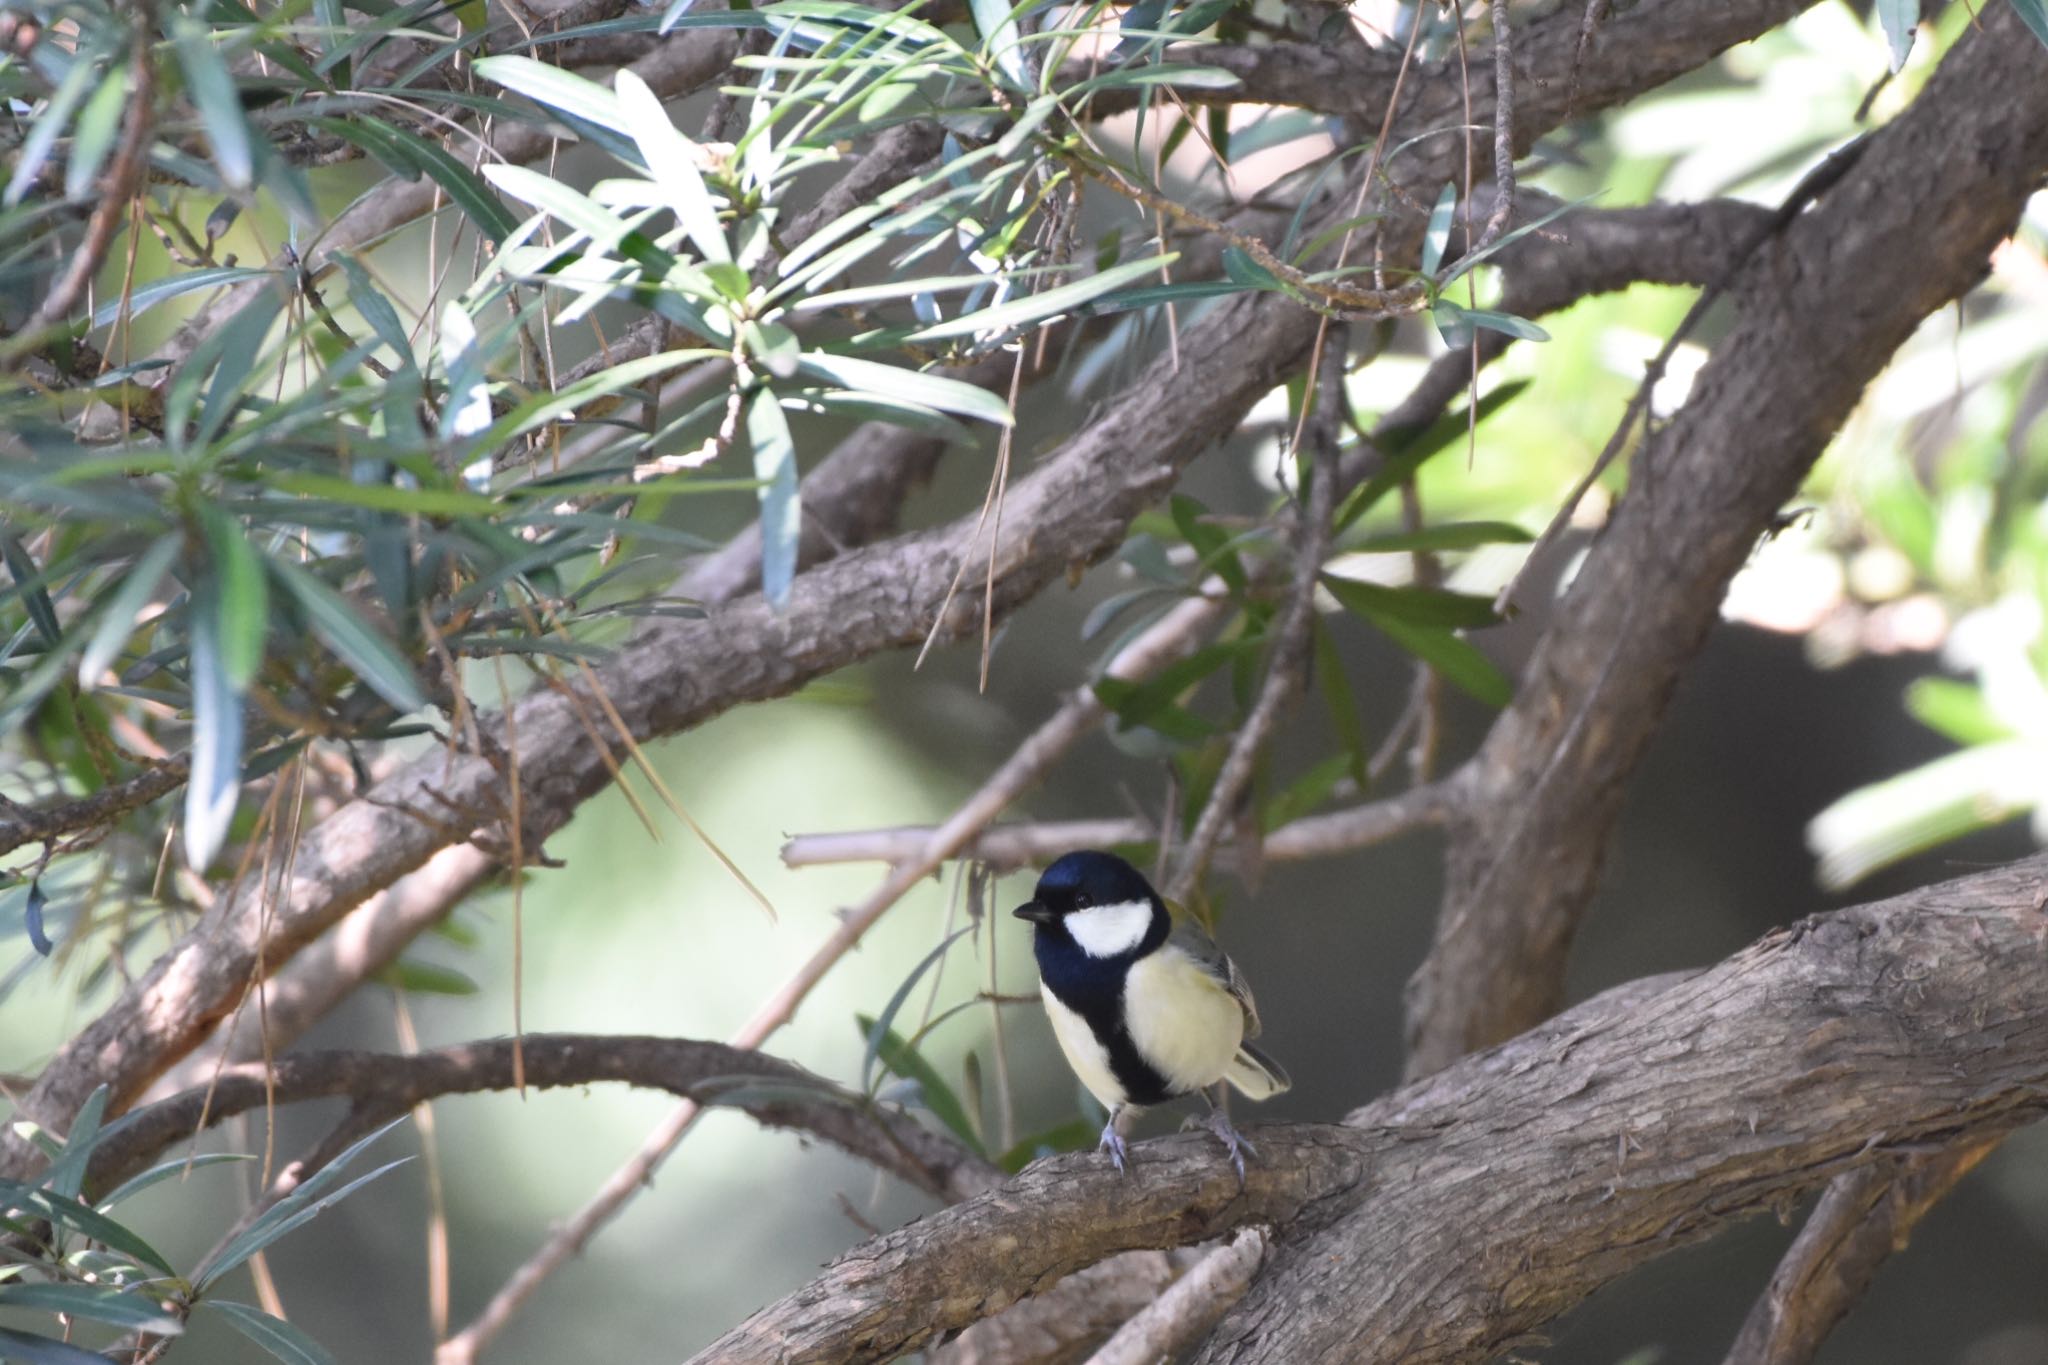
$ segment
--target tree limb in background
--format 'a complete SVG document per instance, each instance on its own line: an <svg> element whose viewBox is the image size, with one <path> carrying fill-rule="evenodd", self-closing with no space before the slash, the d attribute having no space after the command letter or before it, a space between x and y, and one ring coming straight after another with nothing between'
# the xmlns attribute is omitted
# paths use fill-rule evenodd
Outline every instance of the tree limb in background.
<svg viewBox="0 0 2048 1365"><path fill-rule="evenodd" d="M1519 1032L1559 1007L1567 951L1594 886L1628 778L1661 718L1680 671L1703 643L1727 584L1873 378L1923 318L1974 286L2048 164L2048 56L2001 6L1952 50L1911 108L1872 137L1860 161L1811 208L1788 223L1730 284L1741 317L1696 379L1689 403L1636 455L1630 490L1590 553L1524 674L1516 696L1470 764L1472 806L1449 844L1447 889L1432 951L1409 985L1409 1075L1424 1075L1465 1052ZM1987 106L1983 89L2012 89L2019 105Z"/></svg>
<svg viewBox="0 0 2048 1365"><path fill-rule="evenodd" d="M832 1362L892 1359L1119 1250L1191 1244L1249 1225L1272 1229L1268 1267L1200 1351L1202 1364L1368 1357L1432 1365L1483 1360L1627 1271L1899 1149L2002 1134L2048 1111L2048 914L2048 855L1877 903L1806 918L1700 973L1625 986L1327 1125L1258 1125L1261 1155L1243 1184L1198 1133L1144 1143L1128 1177L1094 1154L1048 1158L993 1191L853 1248L810 1284L758 1313L697 1356L696 1365L737 1361Z"/></svg>

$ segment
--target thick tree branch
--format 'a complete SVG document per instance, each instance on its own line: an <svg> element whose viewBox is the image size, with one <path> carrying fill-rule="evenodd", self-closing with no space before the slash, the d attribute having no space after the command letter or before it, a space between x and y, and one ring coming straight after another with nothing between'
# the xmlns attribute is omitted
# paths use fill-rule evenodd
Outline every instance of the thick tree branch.
<svg viewBox="0 0 2048 1365"><path fill-rule="evenodd" d="M1725 586L1875 375L1925 316L1973 287L2048 165L2048 56L2002 7L1953 51L1910 110L1877 134L1844 179L1764 246L1730 284L1742 321L1716 348L1685 407L1637 456L1629 493L1598 540L1526 671L1514 704L1497 722L1467 773L1473 803L1449 848L1447 890L1434 947L1410 986L1410 1074L1424 1074L1468 1050L1515 1034L1558 1007L1568 946L1593 888L1629 775L1653 734L1677 679L1712 627ZM1983 89L2013 90L2016 103L1986 104Z"/></svg>
<svg viewBox="0 0 2048 1365"><path fill-rule="evenodd" d="M1263 1125L1244 1189L1198 1133L1142 1144L1127 1178L1093 1154L1043 1160L998 1189L854 1248L812 1283L753 1317L701 1354L697 1361L877 1361L918 1347L1114 1251L1187 1244L1247 1225L1275 1230L1269 1268L1204 1347L1200 1361L1399 1360L1417 1365L1482 1360L1630 1269L1895 1151L2006 1132L2048 1111L2048 857L2020 864L1800 922L1702 972L1611 991L1492 1051L1467 1058L1332 1125ZM1303 1311L1314 1303L1346 1305L1343 1312Z"/></svg>

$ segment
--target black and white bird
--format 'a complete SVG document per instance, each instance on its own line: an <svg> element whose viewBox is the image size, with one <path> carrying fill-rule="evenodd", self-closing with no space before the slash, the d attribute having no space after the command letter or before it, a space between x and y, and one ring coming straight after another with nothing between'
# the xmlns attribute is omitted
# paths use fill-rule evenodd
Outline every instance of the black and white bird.
<svg viewBox="0 0 2048 1365"><path fill-rule="evenodd" d="M1256 1101L1288 1090L1290 1082L1282 1068L1245 1042L1261 1031L1251 992L1233 962L1195 922L1175 916L1142 873L1118 856L1098 851L1076 851L1059 858L1041 876L1032 899L1013 913L1035 924L1034 946L1045 1006L1064 1055L1082 1083L1111 1113L1099 1142L1120 1171L1125 1168L1127 1132L1139 1109L1201 1091L1211 1104L1207 1125L1225 1145L1241 1179L1249 1145L1232 1127L1219 1101L1224 1083Z"/></svg>

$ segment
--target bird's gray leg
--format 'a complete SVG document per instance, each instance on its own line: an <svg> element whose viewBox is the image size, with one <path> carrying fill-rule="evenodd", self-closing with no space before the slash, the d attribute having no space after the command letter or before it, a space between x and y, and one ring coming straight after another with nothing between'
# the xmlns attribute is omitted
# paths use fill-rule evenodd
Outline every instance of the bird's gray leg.
<svg viewBox="0 0 2048 1365"><path fill-rule="evenodd" d="M1101 1135L1098 1150L1106 1150L1110 1155L1113 1164L1120 1173L1126 1173L1128 1152L1126 1138L1139 1113L1138 1107L1129 1105L1118 1105L1113 1109Z"/></svg>
<svg viewBox="0 0 2048 1365"><path fill-rule="evenodd" d="M1245 1181L1245 1153L1257 1156L1256 1149L1233 1128L1227 1113L1227 1084L1219 1083L1212 1092L1204 1089L1203 1094L1210 1105L1210 1111L1204 1123L1205 1127L1223 1143L1242 1187Z"/></svg>

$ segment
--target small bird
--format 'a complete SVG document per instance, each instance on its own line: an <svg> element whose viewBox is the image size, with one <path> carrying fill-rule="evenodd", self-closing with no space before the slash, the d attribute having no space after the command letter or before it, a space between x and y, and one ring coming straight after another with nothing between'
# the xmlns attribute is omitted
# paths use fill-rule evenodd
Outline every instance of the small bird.
<svg viewBox="0 0 2048 1365"><path fill-rule="evenodd" d="M1065 854L1044 871L1031 899L1013 914L1034 924L1034 947L1044 1003L1063 1052L1080 1081L1111 1113L1099 1144L1120 1171L1125 1169L1128 1127L1141 1108L1201 1091L1212 1107L1205 1124L1223 1142L1242 1182L1249 1143L1234 1130L1219 1103L1224 1082L1256 1101L1287 1091L1291 1081L1278 1065L1244 1041L1261 1031L1251 992L1233 962L1196 923L1175 916L1141 872L1115 854L1086 850Z"/></svg>

